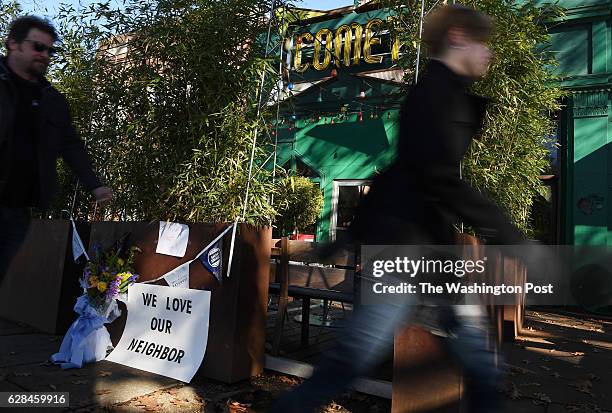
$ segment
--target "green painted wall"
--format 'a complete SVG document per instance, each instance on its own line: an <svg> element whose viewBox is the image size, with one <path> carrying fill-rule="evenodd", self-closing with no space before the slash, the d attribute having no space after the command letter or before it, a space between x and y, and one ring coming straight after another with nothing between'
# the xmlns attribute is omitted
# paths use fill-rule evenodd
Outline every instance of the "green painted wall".
<svg viewBox="0 0 612 413"><path fill-rule="evenodd" d="M573 180L572 187L567 189L571 208L570 216L573 229L573 243L578 244L604 245L612 242L608 219L610 212L608 207L609 191L609 166L611 166L609 153L610 149L609 140L609 91L597 91L573 92L572 97L573 155L571 159L570 169Z"/></svg>
<svg viewBox="0 0 612 413"><path fill-rule="evenodd" d="M565 152L565 167L562 176L563 228L565 242L581 245L587 244L596 245L612 244L612 211L609 204L612 187L612 153L610 124L612 117L610 95L612 67L610 16L612 2L592 0L560 1L559 5L566 8L566 15L550 28L551 39L550 50L554 52L559 64L554 70L560 78L560 83L569 93L566 110L565 147L560 149Z"/></svg>
<svg viewBox="0 0 612 413"><path fill-rule="evenodd" d="M319 183L324 195L324 209L318 226L316 235L318 240L327 240L329 236L332 210L332 197L335 180L365 180L372 177L375 173L389 163L394 152L392 149L397 136L397 110L389 110L374 118L367 112L363 114L363 121L359 121L358 115L351 115L342 120L334 119L334 124L329 123L331 118L327 117L311 122L310 119L298 121L291 133L285 128L284 133L279 135L278 164L285 165L294 158L299 159L319 175L315 180Z"/></svg>

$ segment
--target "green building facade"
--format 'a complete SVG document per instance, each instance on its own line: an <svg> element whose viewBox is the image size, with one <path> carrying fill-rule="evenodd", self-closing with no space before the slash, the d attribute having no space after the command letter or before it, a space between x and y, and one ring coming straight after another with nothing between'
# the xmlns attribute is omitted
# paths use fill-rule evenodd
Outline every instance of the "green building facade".
<svg viewBox="0 0 612 413"><path fill-rule="evenodd" d="M318 241L343 237L359 199L368 191L368 179L391 161L398 125L397 118L402 92L402 71L395 66L399 46L385 27L390 14L388 10L348 7L306 20L292 28L289 61L290 69L285 79L285 92L287 97L284 101L278 135L277 164L297 173L309 177L318 184L324 195L324 208L313 234Z"/></svg>
<svg viewBox="0 0 612 413"><path fill-rule="evenodd" d="M395 65L399 45L385 29L385 23L391 16L389 10L346 7L314 17L293 28L288 62L290 69L285 80L288 89L278 136L278 164L316 181L324 194L325 204L315 232L316 240L328 240L342 237L358 201L368 190L368 179L390 162L398 129L398 110L402 95L402 72ZM560 86L568 91L563 110L558 114L557 147L554 151L553 174L545 177L545 183L551 187L550 210L550 240L555 243L612 245L612 216L608 205L612 189L612 144L610 91L612 79L612 41L611 20L612 2L599 0L561 0L558 4L565 9L565 16L548 24L551 37L550 50L554 52L559 64L553 69L559 77Z"/></svg>
<svg viewBox="0 0 612 413"><path fill-rule="evenodd" d="M610 93L612 78L611 20L612 2L592 0L565 0L558 3L565 9L565 16L549 26L551 38L551 47L559 64L554 70L559 77L560 84L568 93L564 108L558 118L559 123L558 134L559 147L557 171L559 196L557 208L559 220L559 242L580 245L588 244L603 245L612 244L612 217L609 202L612 189L612 140Z"/></svg>

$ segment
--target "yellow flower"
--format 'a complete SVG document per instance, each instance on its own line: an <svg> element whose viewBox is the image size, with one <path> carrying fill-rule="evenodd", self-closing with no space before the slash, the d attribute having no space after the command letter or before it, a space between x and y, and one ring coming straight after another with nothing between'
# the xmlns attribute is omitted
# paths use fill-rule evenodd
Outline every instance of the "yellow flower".
<svg viewBox="0 0 612 413"><path fill-rule="evenodd" d="M118 266L122 266L126 263L125 262L123 259L119 258L118 257L117 264Z"/></svg>
<svg viewBox="0 0 612 413"><path fill-rule="evenodd" d="M96 288L98 285L99 280L97 276L91 276L89 279L89 283L90 287Z"/></svg>
<svg viewBox="0 0 612 413"><path fill-rule="evenodd" d="M103 293L107 288L107 283L102 281L97 284L97 289L101 292Z"/></svg>

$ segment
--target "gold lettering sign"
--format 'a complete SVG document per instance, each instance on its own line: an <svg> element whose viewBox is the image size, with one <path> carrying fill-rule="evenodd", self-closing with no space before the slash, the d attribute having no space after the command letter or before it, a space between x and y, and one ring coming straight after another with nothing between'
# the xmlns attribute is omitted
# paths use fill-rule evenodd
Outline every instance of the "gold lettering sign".
<svg viewBox="0 0 612 413"><path fill-rule="evenodd" d="M318 70L325 70L329 66L331 59L331 45L333 36L331 30L327 29L323 29L316 33L315 39L314 52L313 63L313 67ZM324 53L324 57L322 63L320 60L321 49L323 45L323 38L325 37Z"/></svg>
<svg viewBox="0 0 612 413"><path fill-rule="evenodd" d="M398 36L395 36L393 40L392 46L391 49L392 60L395 64L399 59L399 52L400 44ZM397 19L394 17L389 16L388 18L387 16L388 27L392 27Z"/></svg>
<svg viewBox="0 0 612 413"><path fill-rule="evenodd" d="M350 56L351 52L352 36L352 31L350 26L346 25L342 25L337 29L334 42L335 48L335 53L334 57L336 66L340 68L342 61L344 61L344 65L348 67L351 63ZM344 54L343 59L341 58L342 54L342 49L344 49ZM342 37L344 33L344 41Z"/></svg>
<svg viewBox="0 0 612 413"><path fill-rule="evenodd" d="M300 35L296 38L296 44L294 62L294 66L295 70L299 73L303 73L309 68L310 64L306 63L302 64L301 59L302 61L302 48L305 41L312 44L313 38L312 34L307 32Z"/></svg>
<svg viewBox="0 0 612 413"><path fill-rule="evenodd" d="M361 46L363 30L361 24L357 23L353 23L351 26L355 32L355 44L353 56L353 65L359 65L361 57Z"/></svg>
<svg viewBox="0 0 612 413"><path fill-rule="evenodd" d="M396 36L395 38L392 45L392 60L393 62L397 62L399 59L399 40Z"/></svg>
<svg viewBox="0 0 612 413"><path fill-rule="evenodd" d="M381 39L378 34L384 25L383 20L376 18L367 22L365 28L360 24L356 22L349 25L343 24L333 32L327 28L321 29L314 35L307 32L297 35L295 45L293 68L300 73L304 72L311 66L318 71L322 71L328 68L333 56L336 67L356 65L360 64L362 56L364 61L369 64L379 64L383 62L383 55L372 56L372 47L381 44ZM399 39L395 36L391 44L391 58L395 63L399 58L400 46ZM314 49L312 57L312 63L305 63L303 54L305 49L312 46L314 41ZM386 18L391 24L392 17Z"/></svg>
<svg viewBox="0 0 612 413"><path fill-rule="evenodd" d="M375 32L374 28L379 29L383 22L377 18L370 21L366 24L365 33L365 38L363 48L364 61L371 64L378 63L382 63L382 56L372 57L371 54L371 47L374 45L380 45L381 42L379 37L374 37Z"/></svg>

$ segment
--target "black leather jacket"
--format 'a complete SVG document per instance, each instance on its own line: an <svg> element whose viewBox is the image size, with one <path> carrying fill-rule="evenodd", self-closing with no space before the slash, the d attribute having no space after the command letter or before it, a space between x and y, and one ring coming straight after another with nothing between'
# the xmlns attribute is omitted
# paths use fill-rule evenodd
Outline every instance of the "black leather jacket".
<svg viewBox="0 0 612 413"><path fill-rule="evenodd" d="M78 136L72 124L68 104L64 96L47 81L43 79L42 94L40 104L40 134L38 147L39 195L39 208L44 209L50 205L57 190L56 161L61 156L79 178L85 189L92 190L102 185L93 171L91 161L85 150L83 142ZM0 57L0 192L4 189L8 173L11 167L11 149L17 96L5 58Z"/></svg>

